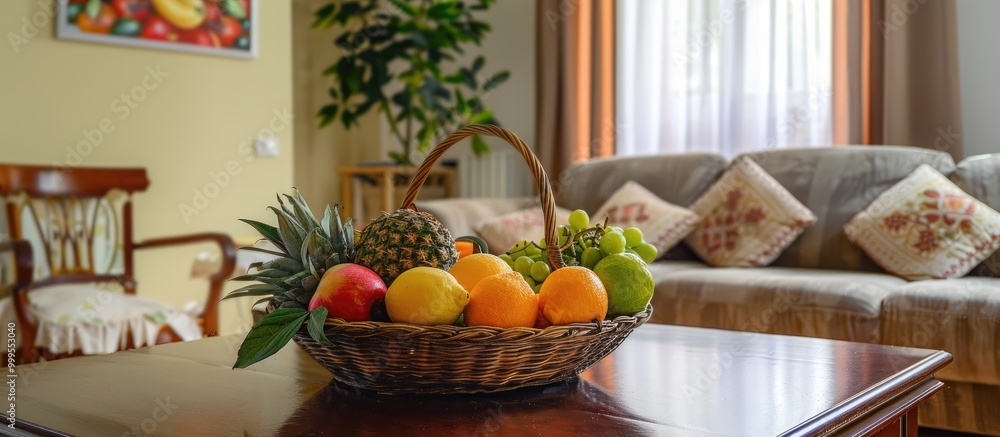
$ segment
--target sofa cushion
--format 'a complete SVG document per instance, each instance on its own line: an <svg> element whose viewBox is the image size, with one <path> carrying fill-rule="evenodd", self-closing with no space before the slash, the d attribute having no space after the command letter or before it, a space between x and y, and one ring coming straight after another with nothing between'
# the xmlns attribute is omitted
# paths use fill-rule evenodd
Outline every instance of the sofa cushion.
<svg viewBox="0 0 1000 437"><path fill-rule="evenodd" d="M653 299L653 322L662 323L868 342L876 341L879 334L879 321L882 299L889 294L893 287L905 284L904 280L887 274L777 267L763 267L754 269L732 268L713 268L709 270L688 268L665 271L653 270L656 286Z"/></svg>
<svg viewBox="0 0 1000 437"><path fill-rule="evenodd" d="M712 266L737 267L755 267L770 264L802 231L816 220L816 216L749 158L739 158L710 189L690 206L699 217L698 227L684 241L697 255Z"/></svg>
<svg viewBox="0 0 1000 437"><path fill-rule="evenodd" d="M485 199L456 198L447 199L420 201L415 202L417 209L429 213L439 220L451 233L455 237L475 235L475 227L483 220L522 210L538 204L538 198L500 199Z"/></svg>
<svg viewBox="0 0 1000 437"><path fill-rule="evenodd" d="M958 164L951 178L961 189L996 210L1000 211L1000 153L968 157ZM969 274L996 277L1000 276L1000 251L975 268Z"/></svg>
<svg viewBox="0 0 1000 437"><path fill-rule="evenodd" d="M728 166L729 161L720 155L704 153L685 153L596 159L576 164L564 171L555 187L558 204L569 209L582 209L592 214L617 190L630 180L634 181L647 188L663 200L686 208L709 188ZM685 245L679 243L660 257L671 260L696 260L697 256Z"/></svg>
<svg viewBox="0 0 1000 437"><path fill-rule="evenodd" d="M477 224L474 228L477 233L487 243L489 252L496 255L504 254L520 241L527 240L539 242L545 235L544 214L540 205L523 210L488 218ZM556 226L567 222L571 211L556 206Z"/></svg>
<svg viewBox="0 0 1000 437"><path fill-rule="evenodd" d="M657 248L657 259L661 258L694 229L698 221L698 215L692 211L664 201L644 187L633 181L629 181L612 195L591 218L591 226L602 224L607 218L609 225L625 228L635 227L641 230L645 241Z"/></svg>
<svg viewBox="0 0 1000 437"><path fill-rule="evenodd" d="M1000 279L983 277L965 277L956 279L914 282L895 288L882 304L881 342L885 344L943 350L952 354L955 360L937 374L942 379L994 384L1000 385Z"/></svg>
<svg viewBox="0 0 1000 437"><path fill-rule="evenodd" d="M928 165L922 164L909 176L882 194L867 208L852 219L845 227L847 237L866 252L876 262L890 272L909 280L953 278L961 277L1000 248L1000 214L969 195Z"/></svg>
<svg viewBox="0 0 1000 437"><path fill-rule="evenodd" d="M817 216L818 220L784 250L772 265L777 266L820 268L842 270L882 271L863 251L848 241L842 227L853 217L872 203L877 196L908 175L922 163L927 163L945 175L950 175L954 168L954 162L949 154L929 149L898 146L844 146L820 148L771 150L747 154Z"/></svg>

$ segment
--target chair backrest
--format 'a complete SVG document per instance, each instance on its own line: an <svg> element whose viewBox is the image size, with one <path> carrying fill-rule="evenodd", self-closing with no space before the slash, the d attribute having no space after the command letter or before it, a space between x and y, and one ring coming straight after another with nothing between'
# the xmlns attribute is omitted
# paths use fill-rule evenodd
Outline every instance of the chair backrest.
<svg viewBox="0 0 1000 437"><path fill-rule="evenodd" d="M128 293L134 292L133 242L131 194L145 190L150 185L144 168L61 168L46 166L0 164L0 195L4 199L7 230L10 238L30 240L35 250L37 285L77 282L111 281L120 283Z"/></svg>

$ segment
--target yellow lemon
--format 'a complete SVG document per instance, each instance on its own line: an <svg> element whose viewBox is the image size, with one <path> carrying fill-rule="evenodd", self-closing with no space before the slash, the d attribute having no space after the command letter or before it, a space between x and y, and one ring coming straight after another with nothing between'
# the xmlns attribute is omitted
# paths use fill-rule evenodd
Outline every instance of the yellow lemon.
<svg viewBox="0 0 1000 437"><path fill-rule="evenodd" d="M453 276L444 270L430 267L416 267L404 272L395 279L386 292L385 301L388 317L395 322L422 325L445 325L454 323L462 313L469 300L469 294Z"/></svg>

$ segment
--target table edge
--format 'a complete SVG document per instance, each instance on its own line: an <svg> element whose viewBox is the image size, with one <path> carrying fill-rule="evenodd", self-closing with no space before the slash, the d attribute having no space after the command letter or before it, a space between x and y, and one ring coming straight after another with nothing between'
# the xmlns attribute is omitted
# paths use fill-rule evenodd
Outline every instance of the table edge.
<svg viewBox="0 0 1000 437"><path fill-rule="evenodd" d="M784 432L781 436L825 435L844 427L890 403L900 396L910 392L930 379L934 379L934 373L948 365L953 359L952 354L942 351L936 351L935 353L885 379L848 399Z"/></svg>

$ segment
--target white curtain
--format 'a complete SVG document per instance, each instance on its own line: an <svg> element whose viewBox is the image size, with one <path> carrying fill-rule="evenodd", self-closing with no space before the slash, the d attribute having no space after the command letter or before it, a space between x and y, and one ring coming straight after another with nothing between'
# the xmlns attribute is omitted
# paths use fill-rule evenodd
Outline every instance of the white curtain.
<svg viewBox="0 0 1000 437"><path fill-rule="evenodd" d="M832 5L830 0L619 0L617 12L617 155L704 151L732 156L747 151L774 148L832 145L831 48Z"/></svg>

